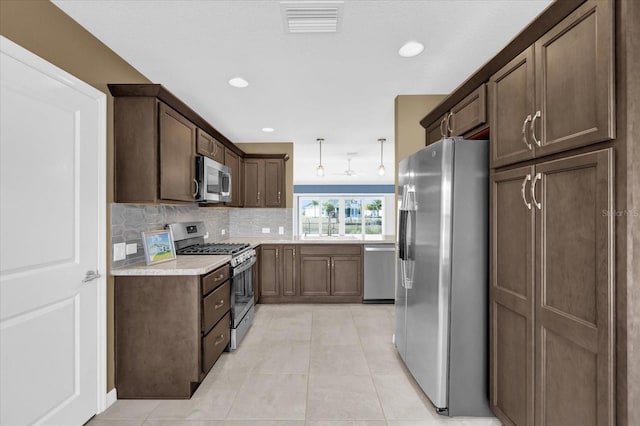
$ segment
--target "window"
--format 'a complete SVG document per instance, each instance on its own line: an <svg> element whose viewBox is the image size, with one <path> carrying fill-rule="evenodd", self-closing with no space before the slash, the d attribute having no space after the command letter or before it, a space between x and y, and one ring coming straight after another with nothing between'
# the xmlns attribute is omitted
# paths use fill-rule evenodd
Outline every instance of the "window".
<svg viewBox="0 0 640 426"><path fill-rule="evenodd" d="M353 196L339 197L310 196L298 195L297 200L298 235L325 236L356 235L360 236L369 235L382 235L384 231L383 221L384 217L384 196L377 196L357 197Z"/></svg>

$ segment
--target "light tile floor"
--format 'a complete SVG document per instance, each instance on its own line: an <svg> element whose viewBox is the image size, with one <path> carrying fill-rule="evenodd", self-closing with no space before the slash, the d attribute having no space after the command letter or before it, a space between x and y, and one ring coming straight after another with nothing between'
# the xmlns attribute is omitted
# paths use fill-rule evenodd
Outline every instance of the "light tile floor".
<svg viewBox="0 0 640 426"><path fill-rule="evenodd" d="M257 305L254 323L237 351L223 354L190 400L119 400L107 410L89 422L90 426L384 426L497 426L501 424L496 418L450 418L439 416L405 368L391 342L394 326L394 305L328 305L290 304L286 305Z"/></svg>

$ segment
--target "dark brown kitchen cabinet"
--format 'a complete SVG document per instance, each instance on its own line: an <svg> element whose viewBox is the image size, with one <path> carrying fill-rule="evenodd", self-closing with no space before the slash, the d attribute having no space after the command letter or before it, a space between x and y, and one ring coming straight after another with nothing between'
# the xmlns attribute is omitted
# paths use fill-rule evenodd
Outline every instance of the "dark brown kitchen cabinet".
<svg viewBox="0 0 640 426"><path fill-rule="evenodd" d="M206 156L222 164L226 163L225 162L225 149L224 145L208 134L204 131L198 128L197 136L197 140L196 147L198 154Z"/></svg>
<svg viewBox="0 0 640 426"><path fill-rule="evenodd" d="M362 294L361 283L362 285L362 258L359 256L335 256L332 258L331 289L331 295L338 296L357 296Z"/></svg>
<svg viewBox="0 0 640 426"><path fill-rule="evenodd" d="M614 71L613 2L591 0L586 2L544 35L529 48L491 77L490 84L493 105L491 129L491 167L497 167L615 138L614 103Z"/></svg>
<svg viewBox="0 0 640 426"><path fill-rule="evenodd" d="M614 337L613 178L613 150L607 149L536 164L532 166L492 174L492 268L490 298L491 314L491 407L503 423L522 425L565 424L614 425Z"/></svg>
<svg viewBox="0 0 640 426"><path fill-rule="evenodd" d="M196 183L194 170L195 158L194 152L196 131L195 125L167 105L159 103L159 136L160 158L160 198L164 200L191 201L195 200Z"/></svg>
<svg viewBox="0 0 640 426"><path fill-rule="evenodd" d="M259 159L245 159L244 166L244 207L262 207L264 203L264 162Z"/></svg>
<svg viewBox="0 0 640 426"><path fill-rule="evenodd" d="M328 296L337 298L344 297L353 301L361 301L362 291L362 245L332 245L326 244L324 245L300 245L300 296Z"/></svg>
<svg viewBox="0 0 640 426"><path fill-rule="evenodd" d="M270 297L293 296L297 295L297 276L296 253L296 245L261 245L262 252L260 269L261 295L263 302Z"/></svg>
<svg viewBox="0 0 640 426"><path fill-rule="evenodd" d="M264 189L265 193L264 202L264 207L285 207L284 198L285 198L284 189L284 178L285 162L281 159L264 159Z"/></svg>
<svg viewBox="0 0 640 426"><path fill-rule="evenodd" d="M474 133L480 130L482 126L488 122L487 117L486 84L483 84L458 103L448 112L426 128L426 145L429 145L445 137L458 136L468 136L472 131Z"/></svg>
<svg viewBox="0 0 640 426"><path fill-rule="evenodd" d="M195 183L194 178L196 127L188 120L167 105L153 97L125 97L114 97L114 160L115 164L114 183L114 201L126 203L148 203L184 201L194 202Z"/></svg>
<svg viewBox="0 0 640 426"><path fill-rule="evenodd" d="M529 187L534 167L524 167L518 169L493 173L491 179L491 265L490 308L491 330L490 335L491 371L491 408L505 424L533 426L534 363L534 328L533 324L534 300L533 287L534 213L530 202Z"/></svg>
<svg viewBox="0 0 640 426"><path fill-rule="evenodd" d="M230 168L231 176L231 201L226 203L227 206L236 207L240 207L244 204L241 198L241 187L243 184L243 180L240 156L230 149L226 148L224 150L225 165Z"/></svg>
<svg viewBox="0 0 640 426"><path fill-rule="evenodd" d="M261 246L262 253L260 270L261 290L261 303L278 303L287 302L310 303L318 302L327 303L357 303L362 301L362 246L358 244L300 244L290 245L266 244Z"/></svg>
<svg viewBox="0 0 640 426"><path fill-rule="evenodd" d="M300 292L301 296L329 296L331 293L331 256L302 255L300 259Z"/></svg>
<svg viewBox="0 0 640 426"><path fill-rule="evenodd" d="M285 192L285 159L281 158L255 158L247 157L244 161L244 207L286 207Z"/></svg>
<svg viewBox="0 0 640 426"><path fill-rule="evenodd" d="M229 269L227 265L203 276L116 276L114 299L115 331L115 382L119 398L190 398L218 358L228 345L230 337L230 304Z"/></svg>

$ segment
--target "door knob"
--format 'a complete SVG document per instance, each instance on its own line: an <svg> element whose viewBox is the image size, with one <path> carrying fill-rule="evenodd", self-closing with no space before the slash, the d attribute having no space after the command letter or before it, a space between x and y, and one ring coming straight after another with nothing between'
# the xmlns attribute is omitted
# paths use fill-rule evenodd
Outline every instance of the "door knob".
<svg viewBox="0 0 640 426"><path fill-rule="evenodd" d="M90 270L86 272L85 277L82 281L84 283L86 283L92 281L101 277L101 274L97 271Z"/></svg>

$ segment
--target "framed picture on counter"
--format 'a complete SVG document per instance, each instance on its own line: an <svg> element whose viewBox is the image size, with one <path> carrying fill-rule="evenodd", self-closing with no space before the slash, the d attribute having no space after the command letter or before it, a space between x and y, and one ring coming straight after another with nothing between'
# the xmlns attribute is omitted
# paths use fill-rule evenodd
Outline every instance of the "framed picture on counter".
<svg viewBox="0 0 640 426"><path fill-rule="evenodd" d="M142 237L145 255L145 260L147 265L151 265L176 259L176 254L173 240L169 230L157 230L153 231L146 231L142 232Z"/></svg>

